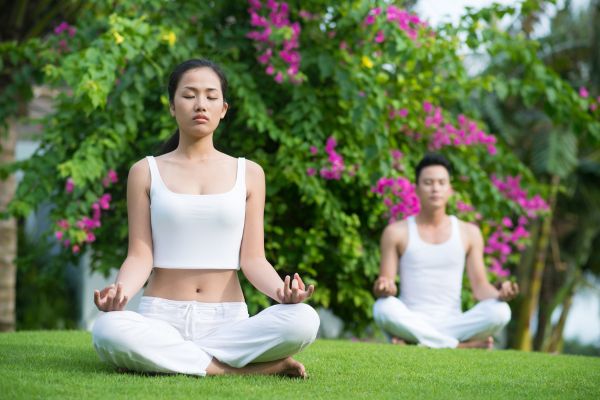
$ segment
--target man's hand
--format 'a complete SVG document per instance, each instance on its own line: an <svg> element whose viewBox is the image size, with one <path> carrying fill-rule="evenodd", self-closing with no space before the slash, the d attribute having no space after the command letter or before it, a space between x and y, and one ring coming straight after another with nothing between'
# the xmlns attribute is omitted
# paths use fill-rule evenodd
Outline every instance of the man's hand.
<svg viewBox="0 0 600 400"><path fill-rule="evenodd" d="M278 299L281 304L293 304L302 302L310 298L314 291L314 286L310 285L306 290L305 285L299 275L296 272L292 280L289 275L285 276L283 288L277 288L277 295Z"/></svg>
<svg viewBox="0 0 600 400"><path fill-rule="evenodd" d="M382 276L378 277L373 286L373 293L377 298L381 297L394 296L397 294L397 287L394 281L386 277Z"/></svg>
<svg viewBox="0 0 600 400"><path fill-rule="evenodd" d="M114 311L122 311L127 303L128 298L122 294L122 285L119 281L116 286L113 284L105 288L100 291L94 289L94 301L97 307L101 311L107 312Z"/></svg>
<svg viewBox="0 0 600 400"><path fill-rule="evenodd" d="M503 301L509 301L518 295L519 291L518 284L510 281L506 281L501 284L498 290L499 291L498 300Z"/></svg>

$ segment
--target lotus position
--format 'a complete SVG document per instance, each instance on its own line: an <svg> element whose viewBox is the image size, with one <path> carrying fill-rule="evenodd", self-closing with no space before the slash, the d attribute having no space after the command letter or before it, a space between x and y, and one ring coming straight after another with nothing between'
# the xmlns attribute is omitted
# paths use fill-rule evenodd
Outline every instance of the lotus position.
<svg viewBox="0 0 600 400"><path fill-rule="evenodd" d="M488 282L483 260L484 242L479 228L475 225L446 214L446 206L452 191L450 179L451 167L447 159L438 154L427 154L416 167L416 193L420 200L421 209L418 215L388 225L382 234L380 274L373 286L373 292L378 299L374 306L374 318L377 325L391 337L392 344L410 342L433 348L480 347L478 348L493 348L493 335L504 327L510 320L511 312L506 302L518 294L518 286L511 282L503 282L499 289ZM465 264L474 297L480 302L466 312L461 312L461 292ZM395 282L397 269L400 275L400 296L396 297L398 291Z"/></svg>
<svg viewBox="0 0 600 400"><path fill-rule="evenodd" d="M290 357L315 341L320 319L314 309L303 303L315 291L312 285L306 287L298 274L281 279L265 257L264 246L263 215L265 200L265 175L260 165L243 158L234 158L217 150L213 145L213 134L229 108L226 99L227 82L220 68L208 60L189 60L176 67L170 77L168 88L171 115L175 118L178 129L165 146L164 154L157 157L148 156L134 164L129 173L127 192L129 235L128 253L114 284L94 293L95 304L103 313L93 326L93 344L101 359L121 369L150 372L178 373L202 376L226 374L275 374L306 377L305 366ZM248 280L259 290L278 303L249 318L238 276L240 268ZM137 312L122 310L127 302L148 281Z"/></svg>

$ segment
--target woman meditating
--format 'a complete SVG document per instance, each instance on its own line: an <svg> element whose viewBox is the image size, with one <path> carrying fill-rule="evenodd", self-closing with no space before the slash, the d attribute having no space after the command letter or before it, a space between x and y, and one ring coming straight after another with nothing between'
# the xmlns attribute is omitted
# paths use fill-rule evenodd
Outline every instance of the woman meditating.
<svg viewBox="0 0 600 400"><path fill-rule="evenodd" d="M298 274L281 279L265 256L263 217L265 201L265 175L260 165L243 158L234 158L215 149L212 136L229 108L226 101L227 81L219 67L208 60L193 59L180 64L171 74L168 86L171 115L175 117L178 129L166 145L166 154L156 157L149 156L135 163L130 170L127 189L129 236L128 253L114 284L94 293L95 304L103 313L93 326L93 343L101 359L120 368L136 371L178 373L196 375L247 374L275 374L306 377L305 366L290 357L315 341L320 319L313 308L303 303L315 291L312 285L306 287ZM237 273L240 268L250 283L278 303L249 318ZM149 280L137 312L123 310L128 300Z"/></svg>

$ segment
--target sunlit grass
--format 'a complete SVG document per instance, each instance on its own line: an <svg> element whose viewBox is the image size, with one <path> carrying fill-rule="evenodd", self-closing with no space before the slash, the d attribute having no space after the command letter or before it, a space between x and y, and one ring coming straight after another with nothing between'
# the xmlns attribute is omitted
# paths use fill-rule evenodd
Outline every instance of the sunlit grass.
<svg viewBox="0 0 600 400"><path fill-rule="evenodd" d="M497 399L600 398L600 358L505 351L465 350L434 350L412 346L399 347L386 344L320 340L296 357L307 366L310 377L307 381L277 377L257 376L200 378L180 375L149 375L119 373L98 359L92 347L90 334L82 331L49 331L0 334L0 399L60 398L95 399L190 399L194 398L259 399L347 399L366 398L373 399L456 398Z"/></svg>

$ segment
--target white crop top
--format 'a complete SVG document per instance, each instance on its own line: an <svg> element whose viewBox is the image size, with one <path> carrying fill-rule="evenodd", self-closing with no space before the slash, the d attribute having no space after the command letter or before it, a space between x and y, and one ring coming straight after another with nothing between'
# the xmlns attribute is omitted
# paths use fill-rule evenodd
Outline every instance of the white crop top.
<svg viewBox="0 0 600 400"><path fill-rule="evenodd" d="M200 195L174 193L168 189L160 176L154 156L147 156L151 175L150 204L154 267L189 269L239 269L240 249L244 225L246 198L245 169L245 158L238 158L236 182L232 189L224 193Z"/></svg>

